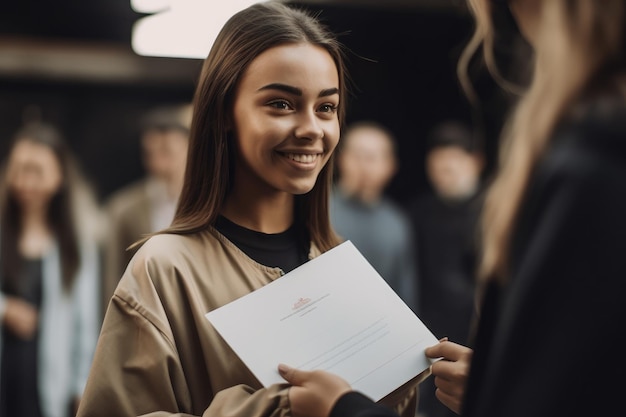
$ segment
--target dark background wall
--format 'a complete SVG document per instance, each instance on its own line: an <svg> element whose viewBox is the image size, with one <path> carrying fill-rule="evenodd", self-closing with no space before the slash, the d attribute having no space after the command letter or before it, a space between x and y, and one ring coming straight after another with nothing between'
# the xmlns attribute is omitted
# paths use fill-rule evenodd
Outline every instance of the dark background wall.
<svg viewBox="0 0 626 417"><path fill-rule="evenodd" d="M140 176L142 172L139 159L137 121L143 112L157 104L190 101L202 61L193 60L135 57L130 49L132 23L141 16L131 10L129 0L56 1L21 0L10 4L0 18L0 156L5 158L7 141L23 121L33 117L54 123L62 128L103 200L114 190ZM388 126L397 136L401 170L389 189L390 196L403 204L428 187L423 168L425 134L437 123L452 118L463 120L479 129L486 145L488 168L492 167L497 145L497 132L505 110L492 84L483 78L478 85L486 104L477 118L459 88L456 76L456 61L472 30L471 19L463 7L400 6L360 5L354 0L350 4L318 3L298 3L303 7L319 12L323 22L340 35L340 39L349 49L349 68L353 81L353 92L348 109L348 122L365 119L375 120ZM112 74L116 68L125 65L134 68L121 75L104 75L90 77L88 69L81 71L70 63L72 58L80 63L100 53L111 58L102 62L102 68L110 65ZM57 63L66 71L45 70L46 62L36 60L52 48L59 48ZM67 48L71 44L68 61L58 58ZM7 57L19 60L20 65L12 67ZM28 63L20 53L30 51Z"/></svg>
<svg viewBox="0 0 626 417"><path fill-rule="evenodd" d="M325 8L322 16L337 33L347 33L340 38L350 49L349 69L355 85L353 98L349 104L347 122L366 119L375 120L389 127L396 136L400 160L400 169L388 192L403 203L427 186L423 167L425 135L434 125L447 119L458 119L472 123L469 105L462 93L456 78L456 61L471 31L469 16L455 11L427 10L422 9L406 10L387 10L357 9L350 7Z"/></svg>

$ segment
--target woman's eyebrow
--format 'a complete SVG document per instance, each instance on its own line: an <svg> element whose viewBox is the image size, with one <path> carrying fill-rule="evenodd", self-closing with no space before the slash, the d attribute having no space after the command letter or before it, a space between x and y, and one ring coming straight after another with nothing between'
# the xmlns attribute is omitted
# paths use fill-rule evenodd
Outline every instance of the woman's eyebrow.
<svg viewBox="0 0 626 417"><path fill-rule="evenodd" d="M298 96L302 96L303 93L301 89L296 87L279 83L271 83L260 88L256 91L271 90L278 90L286 92L290 94Z"/></svg>
<svg viewBox="0 0 626 417"><path fill-rule="evenodd" d="M339 89L337 88L328 88L330 89L326 89L322 90L318 96L319 97L325 97L337 94L339 94Z"/></svg>
<svg viewBox="0 0 626 417"><path fill-rule="evenodd" d="M304 92L300 88L280 83L271 83L260 88L256 91L271 90L276 90L283 91L290 94L297 96L302 96ZM326 89L320 91L318 97L325 97L330 96L335 94L339 94L339 89L334 87Z"/></svg>

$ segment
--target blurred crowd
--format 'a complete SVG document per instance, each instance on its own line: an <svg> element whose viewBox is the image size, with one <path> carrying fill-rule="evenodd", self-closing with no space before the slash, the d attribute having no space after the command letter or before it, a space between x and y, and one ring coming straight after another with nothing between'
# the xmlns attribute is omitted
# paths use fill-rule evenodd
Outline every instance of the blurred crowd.
<svg viewBox="0 0 626 417"><path fill-rule="evenodd" d="M155 106L138 121L143 177L129 182L100 202L59 128L41 121L29 122L14 134L2 167L0 189L0 313L2 328L0 335L0 415L40 416L45 415L74 415L85 383L105 310L140 240L171 225L183 183L192 113L191 104ZM370 119L352 123L344 129L336 163L336 173L330 207L332 225L341 237L352 241L385 280L438 337L447 336L465 344L473 311L473 282L475 227L480 204L482 155L471 127L457 121L448 121L433 129L427 139L428 149L423 166L432 187L425 193L416 194L409 205L402 205L388 196L387 189L398 172L398 144L392 128ZM434 400L434 387L423 384L420 412L430 416L445 415L447 409Z"/></svg>
<svg viewBox="0 0 626 417"><path fill-rule="evenodd" d="M56 126L40 121L29 122L14 134L2 166L0 188L0 316L2 324L0 335L0 416L59 416L74 415L86 382L106 306L132 254L128 249L135 241L170 224L182 186L191 116L191 105L184 104L159 107L147 113L140 122L142 159L146 177L124 187L101 203L60 130Z"/></svg>

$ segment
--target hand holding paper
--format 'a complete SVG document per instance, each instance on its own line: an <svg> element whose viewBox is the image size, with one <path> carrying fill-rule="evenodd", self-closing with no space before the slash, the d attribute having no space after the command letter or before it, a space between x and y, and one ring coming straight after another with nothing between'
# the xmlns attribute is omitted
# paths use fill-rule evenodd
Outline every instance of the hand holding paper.
<svg viewBox="0 0 626 417"><path fill-rule="evenodd" d="M354 388L377 401L429 367L432 361L425 356L424 349L437 343L437 339L431 333L350 242L345 242L260 289L207 314L207 318L264 386L284 382L276 370L277 364L282 363L304 370L322 369L339 375Z"/></svg>
<svg viewBox="0 0 626 417"><path fill-rule="evenodd" d="M289 400L291 411L294 417L326 417L330 415L332 408L340 397L351 390L350 385L344 380L338 376L324 371L304 371L291 368L281 363L278 369L282 377L293 386L289 391Z"/></svg>

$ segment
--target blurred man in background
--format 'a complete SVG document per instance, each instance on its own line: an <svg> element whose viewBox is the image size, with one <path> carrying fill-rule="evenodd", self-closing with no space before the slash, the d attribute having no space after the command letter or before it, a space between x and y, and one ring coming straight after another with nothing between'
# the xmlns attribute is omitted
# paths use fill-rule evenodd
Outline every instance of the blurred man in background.
<svg viewBox="0 0 626 417"><path fill-rule="evenodd" d="M481 202L481 174L483 167L483 157L468 126L456 121L447 121L434 128L429 135L425 164L427 176L432 186L432 191L419 196L411 203L410 214L417 240L417 250L415 255L419 260L418 269L420 278L418 316L438 338L447 337L454 342L467 345L474 310L475 282L474 273L476 253L477 225ZM451 417L455 414L439 402L434 395L435 387L431 378L420 385L420 415L427 417Z"/></svg>
<svg viewBox="0 0 626 417"><path fill-rule="evenodd" d="M389 130L374 122L364 121L353 124L346 129L340 142L337 157L338 177L330 205L331 219L334 228L341 237L351 241L377 271L406 303L415 311L416 279L414 260L414 241L408 217L403 211L384 195L384 191L397 172L396 142Z"/></svg>
<svg viewBox="0 0 626 417"><path fill-rule="evenodd" d="M189 131L191 123L191 105L185 104L157 108L147 113L141 122L140 140L143 165L146 171L145 177L119 190L112 195L106 205L109 222L107 243L105 249L104 294L104 304L105 308L134 251L126 249L145 235L168 227L174 216L178 199L182 188L187 155Z"/></svg>

